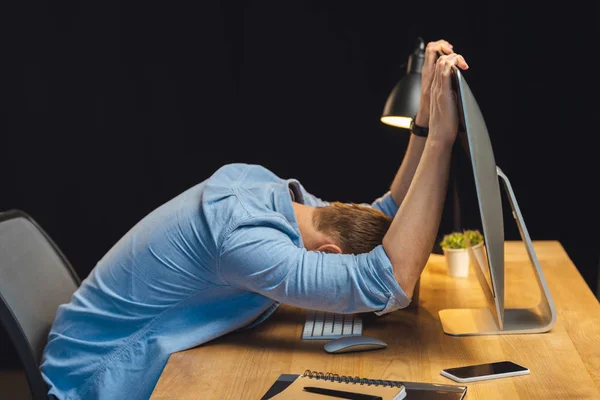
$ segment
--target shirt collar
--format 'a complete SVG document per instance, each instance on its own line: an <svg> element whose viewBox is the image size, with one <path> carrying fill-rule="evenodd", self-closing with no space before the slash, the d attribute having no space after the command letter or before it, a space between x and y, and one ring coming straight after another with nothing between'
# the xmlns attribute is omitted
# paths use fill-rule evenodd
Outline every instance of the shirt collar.
<svg viewBox="0 0 600 400"><path fill-rule="evenodd" d="M304 205L304 198L298 181L294 179L287 179L282 185L277 187L274 193L274 202L275 210L283 215L292 226L297 234L297 238L293 239L294 243L300 247L303 247L303 244L299 227L292 202L293 201Z"/></svg>

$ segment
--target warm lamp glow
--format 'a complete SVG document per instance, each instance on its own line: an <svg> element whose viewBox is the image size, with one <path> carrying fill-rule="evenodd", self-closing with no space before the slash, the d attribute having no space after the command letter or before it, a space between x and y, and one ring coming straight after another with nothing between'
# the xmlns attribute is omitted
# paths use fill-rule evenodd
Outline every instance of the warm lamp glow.
<svg viewBox="0 0 600 400"><path fill-rule="evenodd" d="M408 117L390 116L386 116L388 117L381 117L381 121L386 124L389 125L401 128L409 129L411 124L412 118Z"/></svg>

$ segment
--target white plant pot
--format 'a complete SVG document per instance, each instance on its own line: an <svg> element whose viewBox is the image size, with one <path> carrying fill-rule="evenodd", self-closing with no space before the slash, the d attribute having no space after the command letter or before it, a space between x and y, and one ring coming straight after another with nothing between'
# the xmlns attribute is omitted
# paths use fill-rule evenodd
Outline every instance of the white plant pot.
<svg viewBox="0 0 600 400"><path fill-rule="evenodd" d="M453 277L469 277L469 271L470 259L468 249L452 249L442 248L447 263L449 275ZM480 265L482 265L485 256L483 242L471 248Z"/></svg>
<svg viewBox="0 0 600 400"><path fill-rule="evenodd" d="M448 274L453 277L467 277L469 274L469 255L467 249L453 249L443 248L443 253L444 253L448 269Z"/></svg>

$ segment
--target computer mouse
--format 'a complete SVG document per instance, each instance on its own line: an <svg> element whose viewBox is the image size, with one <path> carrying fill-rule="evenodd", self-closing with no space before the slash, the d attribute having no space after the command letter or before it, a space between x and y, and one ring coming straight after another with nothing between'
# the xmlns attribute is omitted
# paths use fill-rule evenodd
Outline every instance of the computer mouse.
<svg viewBox="0 0 600 400"><path fill-rule="evenodd" d="M387 344L381 340L376 338L365 336L347 336L336 339L333 339L324 345L324 350L329 353L341 353L381 349L387 347Z"/></svg>

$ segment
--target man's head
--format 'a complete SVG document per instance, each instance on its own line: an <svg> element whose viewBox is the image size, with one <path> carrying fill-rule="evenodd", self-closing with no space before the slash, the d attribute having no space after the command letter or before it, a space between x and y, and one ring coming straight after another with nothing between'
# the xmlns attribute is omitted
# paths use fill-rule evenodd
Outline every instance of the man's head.
<svg viewBox="0 0 600 400"><path fill-rule="evenodd" d="M315 208L312 214L312 224L317 232L323 235L328 243L320 246L316 250L335 253L356 254L369 252L382 243L384 237L390 226L392 219L377 209L363 205L334 202L327 206Z"/></svg>

